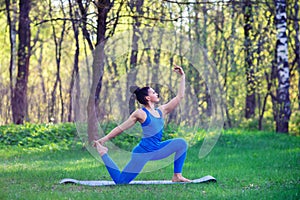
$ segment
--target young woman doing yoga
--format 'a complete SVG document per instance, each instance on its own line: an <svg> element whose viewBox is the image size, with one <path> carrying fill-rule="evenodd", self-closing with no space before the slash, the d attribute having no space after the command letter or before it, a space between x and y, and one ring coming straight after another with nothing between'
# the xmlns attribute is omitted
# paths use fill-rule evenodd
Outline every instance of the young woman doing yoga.
<svg viewBox="0 0 300 200"><path fill-rule="evenodd" d="M155 104L159 102L159 97L155 90L149 87L138 88L134 91L136 98L144 107L140 109L135 110L125 122L115 128L108 134L95 142L94 144L102 159L109 173L116 184L125 184L129 183L140 173L144 166L149 161L163 159L175 153L174 160L174 175L172 179L173 182L190 182L190 180L183 177L182 172L183 165L186 157L187 145L184 139L177 138L164 141L161 141L164 125L164 117L177 107L184 96L185 86L185 74L182 68L175 65L174 71L181 76L180 84L177 95L167 103L156 108L155 109ZM114 162L108 155L108 149L104 146L105 142L117 136L134 125L137 121L141 124L143 132L143 136L139 144L132 151L131 159L121 172Z"/></svg>

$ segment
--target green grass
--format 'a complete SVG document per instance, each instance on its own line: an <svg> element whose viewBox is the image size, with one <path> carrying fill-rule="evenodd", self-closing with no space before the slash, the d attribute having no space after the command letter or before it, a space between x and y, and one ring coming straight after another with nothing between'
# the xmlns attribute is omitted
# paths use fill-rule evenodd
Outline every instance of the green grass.
<svg viewBox="0 0 300 200"><path fill-rule="evenodd" d="M215 147L209 155L202 159L198 159L198 153L201 143L194 146L189 149L183 173L186 177L193 179L209 174L217 178L217 183L168 185L129 185L93 187L74 185L60 185L59 181L64 178L89 179L93 180L100 179L111 180L104 166L87 151L82 149L78 144L67 150L29 150L18 147L1 147L0 152L0 199L108 199L223 199L256 199L300 199L300 138L296 137L268 132L249 132L238 130L227 130L220 138ZM141 173L136 180L163 179L171 179L173 166L169 166L151 173Z"/></svg>

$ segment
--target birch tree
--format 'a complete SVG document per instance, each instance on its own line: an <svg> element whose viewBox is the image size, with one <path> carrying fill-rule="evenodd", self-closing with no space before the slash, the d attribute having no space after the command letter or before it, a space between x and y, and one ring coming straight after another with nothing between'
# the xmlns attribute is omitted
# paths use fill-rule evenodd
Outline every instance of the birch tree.
<svg viewBox="0 0 300 200"><path fill-rule="evenodd" d="M295 57L296 55L295 62L297 67L299 79L298 77L298 110L300 110L300 34L299 23L299 19L297 19L297 16L299 16L299 8L298 3L300 2L295 1L294 7L295 13L294 28L296 33L295 36Z"/></svg>
<svg viewBox="0 0 300 200"><path fill-rule="evenodd" d="M288 126L291 113L290 104L289 90L290 84L290 78L288 60L288 40L286 32L287 30L287 23L286 4L286 0L276 0L275 3L276 8L275 23L277 32L276 53L276 70L278 83L276 93L276 108L275 114L276 128L276 132L288 133Z"/></svg>

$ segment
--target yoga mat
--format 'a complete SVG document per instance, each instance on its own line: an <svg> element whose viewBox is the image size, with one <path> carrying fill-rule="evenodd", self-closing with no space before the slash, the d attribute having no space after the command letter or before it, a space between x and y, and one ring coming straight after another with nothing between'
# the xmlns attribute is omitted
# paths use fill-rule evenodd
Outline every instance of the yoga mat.
<svg viewBox="0 0 300 200"><path fill-rule="evenodd" d="M192 182L173 182L170 180L142 180L132 181L128 184L132 185L136 185L139 184L143 185L156 184L184 184L199 183L216 182L216 179L213 177L209 175L202 177L201 178L192 180ZM65 178L60 181L60 184L75 184L91 186L105 186L116 185L113 181L101 180L78 180L69 178Z"/></svg>

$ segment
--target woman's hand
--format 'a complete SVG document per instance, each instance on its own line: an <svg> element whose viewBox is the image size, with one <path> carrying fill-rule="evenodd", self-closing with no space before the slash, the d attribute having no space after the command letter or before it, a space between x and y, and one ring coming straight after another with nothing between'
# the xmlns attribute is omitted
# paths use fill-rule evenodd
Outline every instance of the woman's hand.
<svg viewBox="0 0 300 200"><path fill-rule="evenodd" d="M173 69L177 74L184 75L185 74L182 68L182 67L179 66L174 64L174 69Z"/></svg>
<svg viewBox="0 0 300 200"><path fill-rule="evenodd" d="M100 138L99 140L95 140L93 144L93 147L96 147L96 142L100 143L101 145L105 145L104 144L106 141L105 137Z"/></svg>

